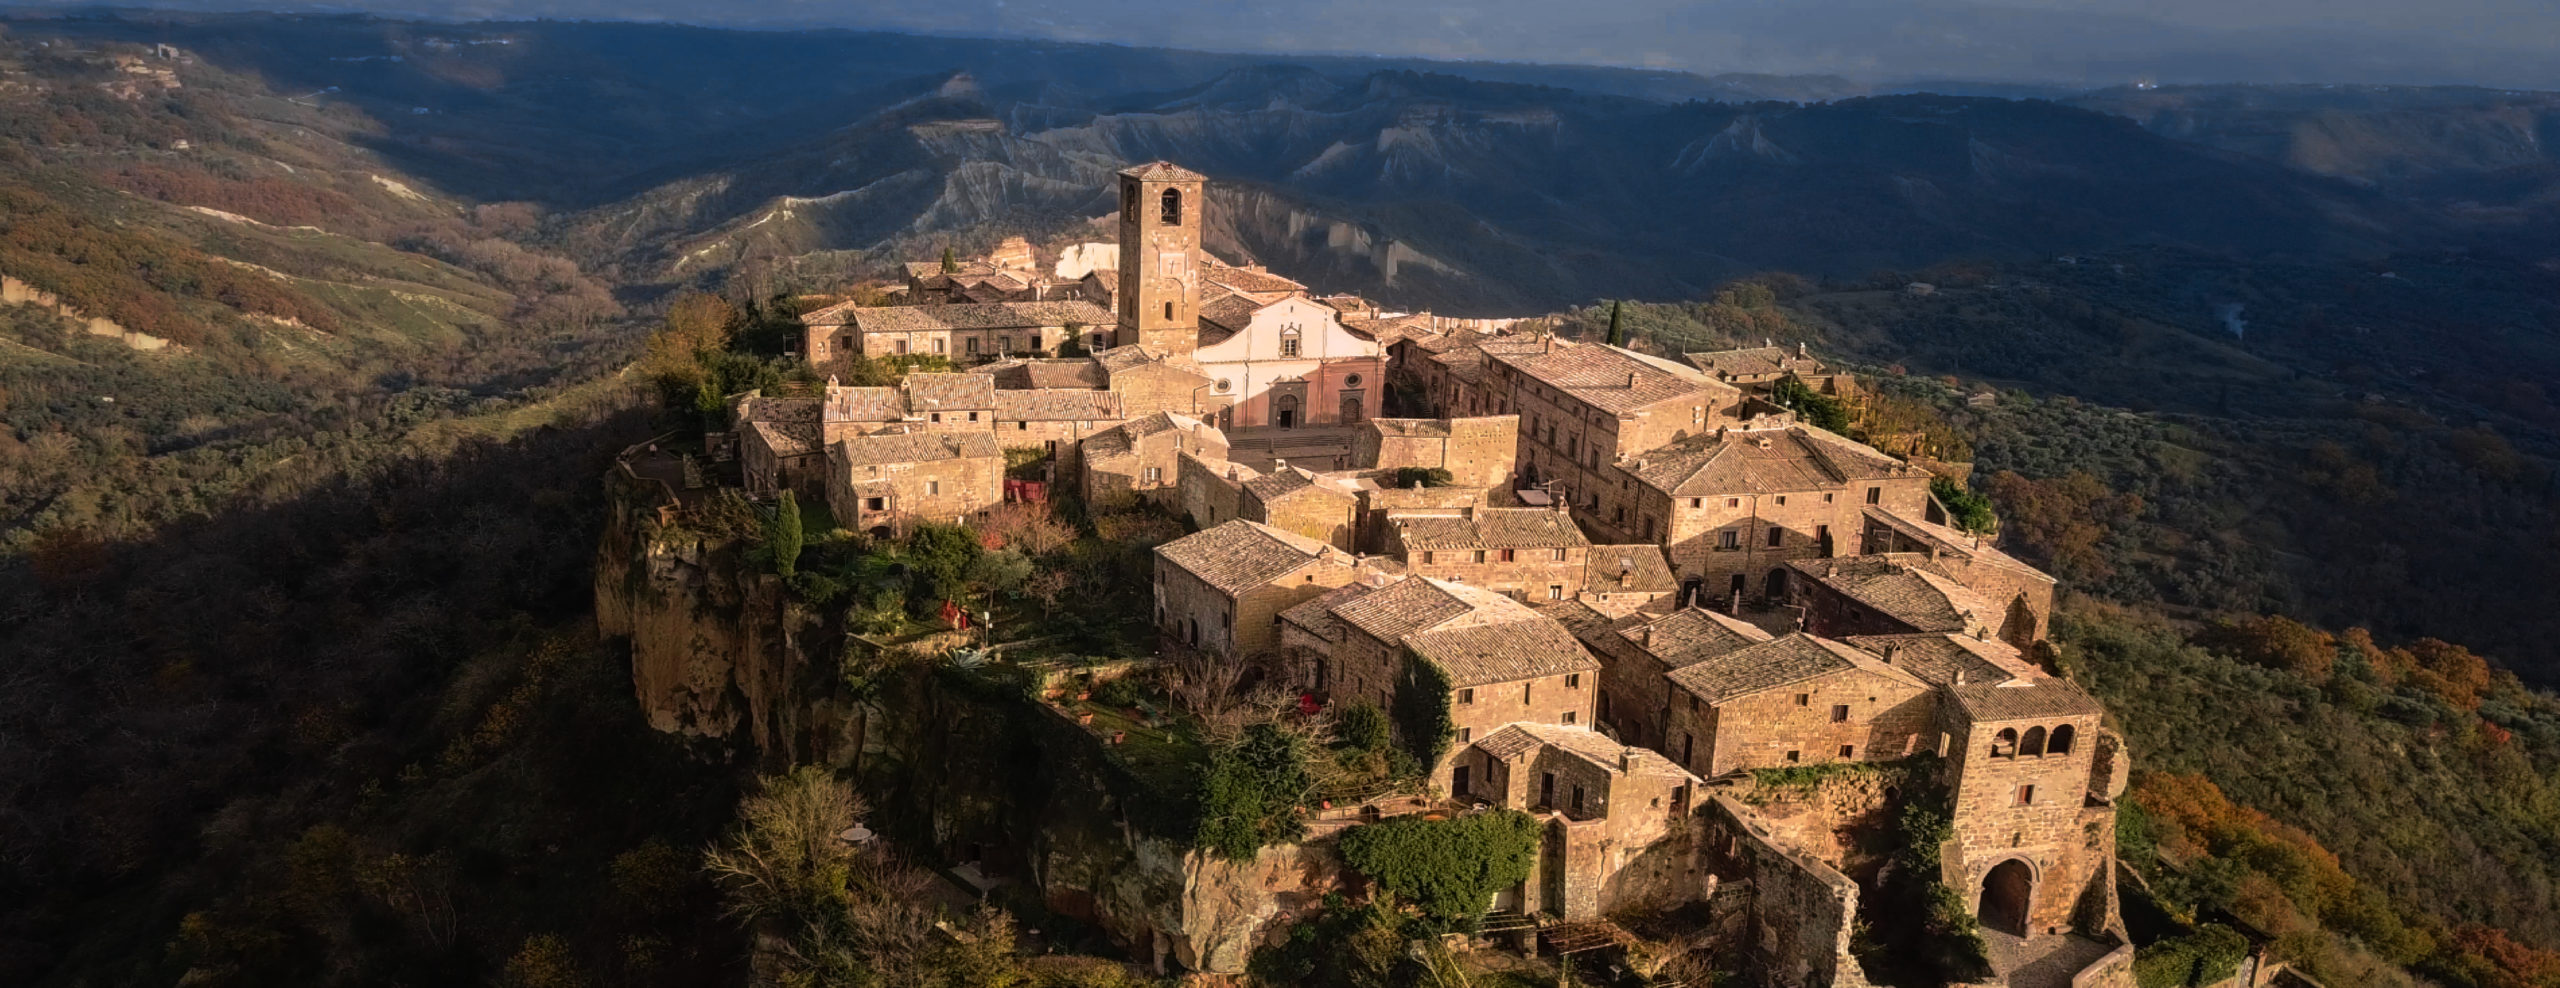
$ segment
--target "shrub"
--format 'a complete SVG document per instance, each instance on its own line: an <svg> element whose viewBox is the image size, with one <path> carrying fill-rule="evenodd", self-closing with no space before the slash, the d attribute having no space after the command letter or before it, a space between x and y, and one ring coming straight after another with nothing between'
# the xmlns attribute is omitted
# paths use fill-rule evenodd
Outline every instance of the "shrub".
<svg viewBox="0 0 2560 988"><path fill-rule="evenodd" d="M1501 810L1441 820L1406 817L1355 828L1341 837L1341 851L1347 863L1446 928L1471 927L1488 907L1494 894L1527 879L1539 838L1537 820L1517 811Z"/></svg>
<svg viewBox="0 0 2560 988"><path fill-rule="evenodd" d="M2184 936L2162 940L2138 950L2134 966L2135 979L2140 988L2183 988L2187 986L2216 984L2236 973L2250 946L2246 938L2227 927L2217 924L2207 924Z"/></svg>
<svg viewBox="0 0 2560 988"><path fill-rule="evenodd" d="M1263 846L1297 840L1304 832L1304 822L1297 811L1313 790L1302 737L1270 723L1249 726L1238 741L1215 748L1198 787L1200 822L1193 845L1232 861L1250 861Z"/></svg>
<svg viewBox="0 0 2560 988"><path fill-rule="evenodd" d="M1452 685L1445 672L1435 664L1409 649L1404 654L1404 669L1393 698L1393 716L1403 746L1426 770L1437 763L1451 745L1455 730L1449 707Z"/></svg>
<svg viewBox="0 0 2560 988"><path fill-rule="evenodd" d="M1400 489L1416 487L1446 487L1454 484L1454 475L1446 468L1401 467L1395 471L1393 486Z"/></svg>
<svg viewBox="0 0 2560 988"><path fill-rule="evenodd" d="M1389 739L1389 726L1385 714L1374 705L1366 702L1357 702L1344 705L1337 711L1335 725L1337 737L1344 745L1363 751L1375 751L1384 747Z"/></svg>
<svg viewBox="0 0 2560 988"><path fill-rule="evenodd" d="M1998 528L1998 520L1991 501L1986 495L1969 490L1949 477L1933 477L1930 487L1931 494L1947 509L1953 526L1966 532L1977 534L1990 534Z"/></svg>

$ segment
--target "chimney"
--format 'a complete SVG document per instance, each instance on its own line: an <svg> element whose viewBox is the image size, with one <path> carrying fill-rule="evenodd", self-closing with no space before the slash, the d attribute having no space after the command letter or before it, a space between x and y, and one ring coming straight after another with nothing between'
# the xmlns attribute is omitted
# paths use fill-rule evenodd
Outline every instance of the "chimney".
<svg viewBox="0 0 2560 988"><path fill-rule="evenodd" d="M1285 459L1275 457L1273 461L1273 473L1276 474L1287 469L1287 464Z"/></svg>
<svg viewBox="0 0 2560 988"><path fill-rule="evenodd" d="M1954 672L1952 685L1959 687L1965 685L1965 674L1963 668L1959 668Z"/></svg>
<svg viewBox="0 0 2560 988"><path fill-rule="evenodd" d="M1624 773L1632 773L1634 749L1622 749L1620 764L1620 770Z"/></svg>
<svg viewBox="0 0 2560 988"><path fill-rule="evenodd" d="M1898 644L1886 645L1883 655L1884 660L1888 665L1895 664L1903 647Z"/></svg>
<svg viewBox="0 0 2560 988"><path fill-rule="evenodd" d="M1798 346L1797 356L1801 359L1809 359L1809 354L1806 343L1800 340Z"/></svg>

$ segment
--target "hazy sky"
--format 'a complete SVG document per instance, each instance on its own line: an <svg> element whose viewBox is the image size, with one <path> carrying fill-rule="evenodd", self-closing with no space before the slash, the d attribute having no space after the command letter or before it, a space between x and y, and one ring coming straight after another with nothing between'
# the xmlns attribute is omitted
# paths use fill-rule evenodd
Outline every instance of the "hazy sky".
<svg viewBox="0 0 2560 988"><path fill-rule="evenodd" d="M2130 81L2453 82L2560 89L2560 0L1482 0L1470 3L1375 0L909 0L339 0L161 0L160 5L194 8L349 8L453 18L546 16L748 25L831 25L1245 51L1379 54L1662 67L1701 72L1836 73L1874 81L1943 78L2111 83Z"/></svg>

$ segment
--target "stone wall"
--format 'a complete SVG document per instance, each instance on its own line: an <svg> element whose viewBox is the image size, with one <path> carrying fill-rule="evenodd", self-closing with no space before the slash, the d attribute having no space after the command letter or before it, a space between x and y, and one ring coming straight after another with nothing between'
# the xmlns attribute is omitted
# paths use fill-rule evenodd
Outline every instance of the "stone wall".
<svg viewBox="0 0 2560 988"><path fill-rule="evenodd" d="M1850 950L1859 894L1857 884L1829 866L1791 849L1744 805L1727 796L1717 796L1703 812L1712 871L1725 883L1747 882L1747 947L1769 984L1789 988L1865 988L1869 985Z"/></svg>
<svg viewBox="0 0 2560 988"><path fill-rule="evenodd" d="M1345 551L1355 551L1358 514L1358 500L1346 493L1322 487L1307 487L1292 491L1266 502L1256 497L1249 487L1241 493L1237 516L1330 544Z"/></svg>
<svg viewBox="0 0 2560 988"><path fill-rule="evenodd" d="M1907 757L1929 741L1937 718L1936 695L1918 685L1859 669L1847 669L1773 690L1744 696L1695 712L1684 689L1672 691L1671 734L1665 738L1675 761L1707 778L1735 771L1839 762L1887 761ZM1685 739L1694 731L1698 737L1693 756Z"/></svg>
<svg viewBox="0 0 2560 988"><path fill-rule="evenodd" d="M1743 493L1674 498L1640 485L1620 485L1624 472L1613 471L1610 490L1632 489L1628 521L1615 525L1634 541L1664 545L1674 573L1683 578L1702 578L1711 600L1729 600L1734 576L1742 576L1746 597L1757 598L1770 594L1772 573L1778 573L1780 597L1797 575L1783 570L1787 561L1861 554L1867 486L1879 487L1877 504L1916 515L1928 498L1926 477L1858 483L1842 490L1754 494Z"/></svg>
<svg viewBox="0 0 2560 988"><path fill-rule="evenodd" d="M1968 722L1950 715L1949 778L1954 788L1953 819L1958 837L1945 856L1946 881L1973 903L1979 916L1988 873L2006 861L2021 861L2031 872L2028 929L2039 934L2077 925L2093 886L2109 881L2104 864L2112 853L2112 807L2095 808L2100 819L2092 819L2086 802L2098 732L2096 714L2027 721ZM1994 755L1997 731L2072 724L2078 739L2066 755Z"/></svg>

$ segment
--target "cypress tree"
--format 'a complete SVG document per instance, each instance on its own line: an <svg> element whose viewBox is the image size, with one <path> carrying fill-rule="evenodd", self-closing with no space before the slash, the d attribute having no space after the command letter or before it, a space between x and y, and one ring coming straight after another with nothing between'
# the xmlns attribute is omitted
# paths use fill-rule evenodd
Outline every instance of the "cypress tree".
<svg viewBox="0 0 2560 988"><path fill-rule="evenodd" d="M940 264L942 273L952 273L957 271L958 267L955 256L951 248L947 244L942 250Z"/></svg>
<svg viewBox="0 0 2560 988"><path fill-rule="evenodd" d="M1607 335L1607 344L1613 346L1623 346L1625 342L1622 320L1622 302L1613 301L1610 312Z"/></svg>
<svg viewBox="0 0 2560 988"><path fill-rule="evenodd" d="M767 532L767 544L772 554L777 574L789 578L796 573L796 560L802 549L804 538L802 520L795 494L787 489L780 492L774 516Z"/></svg>

